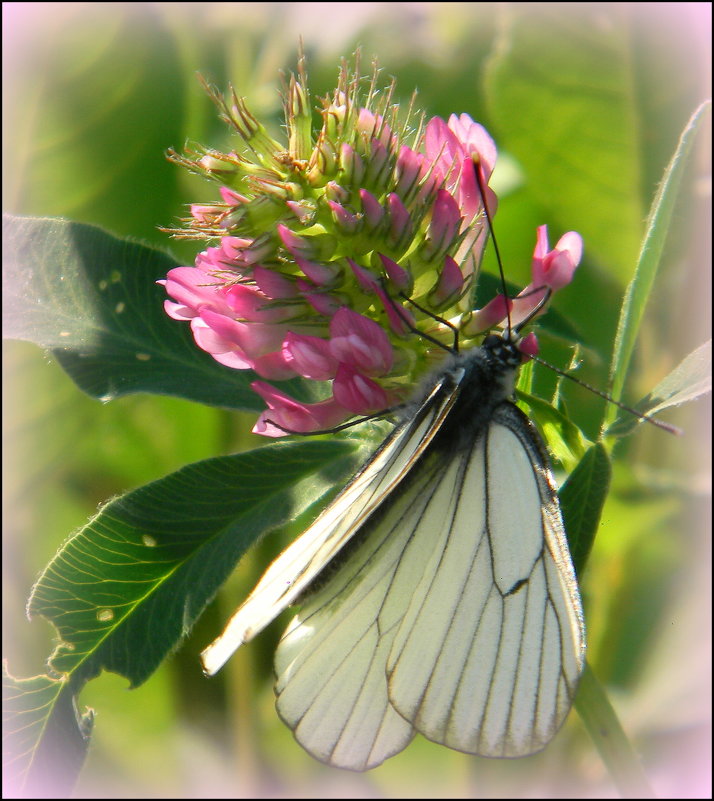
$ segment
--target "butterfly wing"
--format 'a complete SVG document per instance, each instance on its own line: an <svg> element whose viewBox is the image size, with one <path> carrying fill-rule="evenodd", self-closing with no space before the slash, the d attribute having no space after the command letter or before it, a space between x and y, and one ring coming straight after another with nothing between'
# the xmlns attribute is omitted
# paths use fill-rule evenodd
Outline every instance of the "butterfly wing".
<svg viewBox="0 0 714 801"><path fill-rule="evenodd" d="M374 767L406 746L415 730L451 748L488 756L521 756L539 750L551 739L567 715L583 664L584 638L581 608L547 460L535 430L515 406L503 402L483 430L473 432L473 441L451 448L437 441L360 533L360 543L338 572L311 598L292 623L276 651L277 709L302 745L317 758L337 766L360 770Z"/></svg>
<svg viewBox="0 0 714 801"><path fill-rule="evenodd" d="M436 485L437 461L431 458L427 467L421 461L408 477L408 490L400 489L386 511L379 510L360 534L360 541L323 587L309 597L278 645L275 658L277 710L303 747L318 759L338 767L360 770L370 769L404 748L415 734L412 725L394 710L388 698L386 663L407 602L423 568L421 552L408 546L429 505ZM447 483L441 482L442 494Z"/></svg>
<svg viewBox="0 0 714 801"><path fill-rule="evenodd" d="M442 376L420 404L414 406L414 412L397 425L375 453L310 527L289 546L272 562L251 594L236 611L222 634L201 653L204 669L209 676L218 671L237 648L257 634L302 593L373 512L399 483L431 441L454 403L459 383L463 377L463 370L459 369Z"/></svg>
<svg viewBox="0 0 714 801"><path fill-rule="evenodd" d="M387 660L390 703L427 738L455 749L484 756L522 756L540 750L550 741L568 715L584 660L584 630L581 606L550 471L540 440L531 423L514 405L502 403L485 433L462 460L452 503L432 559L415 590Z"/></svg>

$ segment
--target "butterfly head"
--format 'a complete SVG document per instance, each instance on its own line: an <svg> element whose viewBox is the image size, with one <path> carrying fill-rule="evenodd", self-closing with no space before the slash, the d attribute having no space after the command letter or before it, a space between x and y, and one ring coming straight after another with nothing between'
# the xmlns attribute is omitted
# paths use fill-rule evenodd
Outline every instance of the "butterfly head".
<svg viewBox="0 0 714 801"><path fill-rule="evenodd" d="M486 353L490 363L496 371L503 372L511 371L517 369L521 364L523 360L523 353L519 348L519 343L517 338L513 334L509 335L494 334L487 335L482 344L482 347Z"/></svg>

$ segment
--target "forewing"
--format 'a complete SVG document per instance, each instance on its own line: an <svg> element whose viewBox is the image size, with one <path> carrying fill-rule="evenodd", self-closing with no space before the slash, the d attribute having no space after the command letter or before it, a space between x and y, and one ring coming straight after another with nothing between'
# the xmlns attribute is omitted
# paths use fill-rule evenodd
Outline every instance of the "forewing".
<svg viewBox="0 0 714 801"><path fill-rule="evenodd" d="M339 767L362 771L374 767L405 747L414 735L413 727L391 707L387 696L386 663L393 638L429 553L411 549L419 522L434 502L434 471L438 465L432 460L418 465L386 509L381 509L367 523L341 565L322 588L312 595L292 622L278 646L275 658L277 710L303 747L320 760Z"/></svg>
<svg viewBox="0 0 714 801"><path fill-rule="evenodd" d="M408 472L436 434L456 398L458 383L463 375L462 371L439 381L419 407L393 430L380 447L342 491L305 532L301 535L272 562L250 595L234 614L223 633L201 653L205 672L210 675L218 671L237 648L257 634L302 593L335 555L340 550Z"/></svg>
<svg viewBox="0 0 714 801"><path fill-rule="evenodd" d="M485 756L522 756L541 750L555 734L569 711L584 661L584 635L581 606L548 464L535 429L514 405L505 402L459 463L450 518L446 516L437 548L439 558L432 561L414 591L387 660L389 700L398 712L427 738L459 750Z"/></svg>

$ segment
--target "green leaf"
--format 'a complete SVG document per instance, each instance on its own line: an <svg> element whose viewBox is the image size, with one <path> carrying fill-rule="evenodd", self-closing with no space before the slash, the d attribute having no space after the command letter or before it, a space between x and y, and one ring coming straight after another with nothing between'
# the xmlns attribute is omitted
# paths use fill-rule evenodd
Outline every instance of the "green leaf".
<svg viewBox="0 0 714 801"><path fill-rule="evenodd" d="M711 364L711 339L697 348L680 362L651 392L635 405L634 409L638 412L652 416L663 410L695 400L711 392L712 385ZM623 412L613 425L607 431L607 435L621 437L630 434L642 421L631 413Z"/></svg>
<svg viewBox="0 0 714 801"><path fill-rule="evenodd" d="M523 401L529 408L532 416L537 422L542 431L552 455L568 470L572 470L581 458L587 446L587 442L580 429L561 412L546 401L518 389L517 394L519 400Z"/></svg>
<svg viewBox="0 0 714 801"><path fill-rule="evenodd" d="M575 228L582 234L588 251L604 264L615 264L616 269L628 268L635 260L643 213L640 196L640 134L633 108L636 104L636 89L632 80L632 45L629 12L621 6L610 10L613 19L602 25L602 11L597 4L579 6L578 13L565 13L559 4L533 4L524 12L517 7L501 6L500 32L486 74L486 91L500 147L509 150L518 160L527 177L529 190L541 205L549 222ZM594 197L608 198L606 203L593 202Z"/></svg>
<svg viewBox="0 0 714 801"><path fill-rule="evenodd" d="M177 645L250 545L265 533L294 519L331 489L354 466L359 448L354 440L336 439L316 442L276 443L250 452L198 462L108 503L87 525L66 542L35 584L28 606L28 614L45 616L56 627L61 640L49 662L55 671L71 674L75 691L103 669L127 676L132 687L141 684Z"/></svg>
<svg viewBox="0 0 714 801"><path fill-rule="evenodd" d="M221 407L256 411L262 408L262 401L247 387L255 374L223 367L195 344L187 324L170 319L163 309L166 291L155 283L177 264L167 254L131 241L118 239L97 227L53 219L17 218L3 215L3 309L4 337L27 340L50 350L77 385L89 395L105 401L136 392L148 392L179 397ZM302 381L283 382L287 392L304 400Z"/></svg>
<svg viewBox="0 0 714 801"><path fill-rule="evenodd" d="M611 395L617 400L621 399L622 391L642 319L654 284L681 181L696 134L711 103L703 103L696 109L683 131L674 154L664 173L663 178L651 206L634 276L628 286L623 300L610 370ZM617 408L611 404L605 411L603 429L607 428L617 416Z"/></svg>
<svg viewBox="0 0 714 801"><path fill-rule="evenodd" d="M577 576L581 574L587 560L599 526L602 510L608 495L611 475L611 462L606 450L599 442L589 448L561 488L559 494L561 509L571 555Z"/></svg>
<svg viewBox="0 0 714 801"><path fill-rule="evenodd" d="M3 663L3 797L69 798L78 773L85 759L93 722L93 713L90 709L80 715L75 708L68 681L63 678L53 678L46 675L23 679L17 679L10 675Z"/></svg>

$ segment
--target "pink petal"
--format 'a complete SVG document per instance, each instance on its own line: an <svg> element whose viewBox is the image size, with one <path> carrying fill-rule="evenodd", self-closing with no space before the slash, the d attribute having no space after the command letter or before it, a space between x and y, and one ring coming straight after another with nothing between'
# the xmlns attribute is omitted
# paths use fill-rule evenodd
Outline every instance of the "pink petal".
<svg viewBox="0 0 714 801"><path fill-rule="evenodd" d="M329 286L334 285L340 275L339 267L335 264L325 264L305 259L295 255L295 261L305 276L318 286Z"/></svg>
<svg viewBox="0 0 714 801"><path fill-rule="evenodd" d="M268 324L255 322L247 323L235 320L207 309L201 311L201 318L212 331L225 340L241 348L249 359L254 359L267 353L280 350L286 332L286 325Z"/></svg>
<svg viewBox="0 0 714 801"><path fill-rule="evenodd" d="M326 291L319 291L318 288L306 281L298 279L297 284L298 288L311 307L321 315L329 318L345 304Z"/></svg>
<svg viewBox="0 0 714 801"><path fill-rule="evenodd" d="M164 309L170 318L180 321L187 321L194 318L197 314L196 310L179 303L175 303L166 299L164 302Z"/></svg>
<svg viewBox="0 0 714 801"><path fill-rule="evenodd" d="M253 267L253 277L259 289L268 297L274 299L291 299L299 296L298 289L294 281L282 275L274 270L259 266Z"/></svg>
<svg viewBox="0 0 714 801"><path fill-rule="evenodd" d="M297 235L283 224L277 224L277 230L278 234L287 250L295 257L296 256L307 259L313 258L316 254L312 244L304 238Z"/></svg>
<svg viewBox="0 0 714 801"><path fill-rule="evenodd" d="M369 229L373 230L377 227L384 217L385 213L385 209L371 193L364 189L360 189L359 193L362 203L364 216Z"/></svg>
<svg viewBox="0 0 714 801"><path fill-rule="evenodd" d="M533 259L543 259L547 255L549 248L548 240L547 225L542 225L537 228L537 240L534 252Z"/></svg>
<svg viewBox="0 0 714 801"><path fill-rule="evenodd" d="M460 267L452 257L447 255L444 260L444 264L440 275L435 286L429 294L430 303L437 308L449 304L458 298L461 293L463 288L464 280Z"/></svg>
<svg viewBox="0 0 714 801"><path fill-rule="evenodd" d="M333 201L342 204L348 203L352 193L335 181L329 181L325 186L325 197L328 201Z"/></svg>
<svg viewBox="0 0 714 801"><path fill-rule="evenodd" d="M291 201L286 201L286 204L295 215L300 222L307 225L314 215L315 213L315 208L310 203L303 201Z"/></svg>
<svg viewBox="0 0 714 801"><path fill-rule="evenodd" d="M430 249L435 253L444 252L449 248L458 234L461 218L458 205L450 193L443 189L438 191L436 198L433 205L432 218L429 224Z"/></svg>
<svg viewBox="0 0 714 801"><path fill-rule="evenodd" d="M351 259L347 257L347 261L351 268L361 288L364 292L371 293L377 291L380 285L377 276L369 270Z"/></svg>
<svg viewBox="0 0 714 801"><path fill-rule="evenodd" d="M330 350L330 344L327 340L309 335L300 335L289 331L283 342L282 350L285 361L298 374L306 378L314 380L329 380L334 378L338 365L338 361Z"/></svg>
<svg viewBox="0 0 714 801"><path fill-rule="evenodd" d="M410 294L412 287L412 279L410 273L399 265L394 261L381 253L378 254L384 266L385 272L396 288Z"/></svg>
<svg viewBox="0 0 714 801"><path fill-rule="evenodd" d="M476 215L480 212L484 205L484 198L481 194L481 190L476 178L475 170L481 170L482 182L484 186L485 199L489 213L493 220L497 210L497 197L491 188L486 185L486 178L482 164L475 164L472 156L468 156L462 161L459 171L458 183L456 191L456 198L462 215L467 223L471 223ZM485 220L480 224L485 225Z"/></svg>
<svg viewBox="0 0 714 801"><path fill-rule="evenodd" d="M190 208L190 212L193 218L199 222L210 224L221 210L214 206L196 204L192 204Z"/></svg>
<svg viewBox="0 0 714 801"><path fill-rule="evenodd" d="M261 322L265 323L280 322L292 317L301 312L299 308L282 305L269 305L271 300L256 288L241 284L227 287L222 293L225 300L232 312L243 320L251 322Z"/></svg>
<svg viewBox="0 0 714 801"><path fill-rule="evenodd" d="M368 414L385 409L388 405L388 396L384 389L371 379L362 375L352 368L345 364L340 364L333 385L333 394L336 401L342 406L354 414Z"/></svg>
<svg viewBox="0 0 714 801"><path fill-rule="evenodd" d="M463 156L463 151L456 136L441 118L433 117L427 124L425 132L425 150L427 157L442 177L446 178L452 167L455 159Z"/></svg>
<svg viewBox="0 0 714 801"><path fill-rule="evenodd" d="M411 231L411 217L402 200L394 193L390 193L387 198L388 205L390 216L390 229L392 237L397 242L410 235Z"/></svg>
<svg viewBox="0 0 714 801"><path fill-rule="evenodd" d="M537 337L533 332L531 332L522 338L518 344L518 348L525 356L530 357L538 354L539 348Z"/></svg>
<svg viewBox="0 0 714 801"><path fill-rule="evenodd" d="M577 232L569 232L563 235L553 250L548 250L547 226L543 225L537 229L537 240L532 262L532 284L536 287L548 287L554 290L558 290L571 282L575 270L581 260L583 247L582 237Z"/></svg>
<svg viewBox="0 0 714 801"><path fill-rule="evenodd" d="M376 140L372 140L370 144L370 152L366 170L365 181L372 185L383 186L389 170L389 153L382 143Z"/></svg>
<svg viewBox="0 0 714 801"><path fill-rule="evenodd" d="M427 125L425 136L425 149L428 157L434 164L438 172L445 177L447 189L454 194L461 210L462 215L470 221L474 216L483 202L473 174L473 161L476 157L480 165L485 183L487 183L496 160L497 151L494 142L483 127L475 122L465 113L458 117L454 114L450 117L448 126L439 118L432 118ZM488 208L492 215L495 211L495 195L488 189L487 194Z"/></svg>
<svg viewBox="0 0 714 801"><path fill-rule="evenodd" d="M220 249L227 259L236 261L240 263L244 263L244 252L253 244L253 240L234 236L226 236L221 239Z"/></svg>
<svg viewBox="0 0 714 801"><path fill-rule="evenodd" d="M483 126L473 121L468 114L462 113L458 118L454 113L450 116L448 126L455 134L465 153L470 154L477 154L485 167L485 177L487 182L494 167L497 156L497 149L494 141Z"/></svg>
<svg viewBox="0 0 714 801"><path fill-rule="evenodd" d="M244 204L248 202L248 198L225 186L221 186L219 190L222 198L227 205L236 206Z"/></svg>
<svg viewBox="0 0 714 801"><path fill-rule="evenodd" d="M393 349L386 333L376 322L344 306L334 316L330 322L330 352L336 360L364 374L377 376L387 374L393 365Z"/></svg>
<svg viewBox="0 0 714 801"><path fill-rule="evenodd" d="M579 233L571 231L563 235L558 242L555 249L559 251L567 252L572 262L577 266L580 262L582 258L583 248L583 241L582 237Z"/></svg>
<svg viewBox="0 0 714 801"><path fill-rule="evenodd" d="M567 285L571 282L577 263L572 260L570 253L553 250L545 259L543 265L543 284L554 290L560 289Z"/></svg>
<svg viewBox="0 0 714 801"><path fill-rule="evenodd" d="M419 153L405 145L400 148L397 158L395 169L395 173L397 180L397 191L403 197L410 193L428 171L428 162L423 154Z"/></svg>
<svg viewBox="0 0 714 801"><path fill-rule="evenodd" d="M287 380L296 376L296 372L286 360L282 351L278 351L260 356L254 359L252 368L260 377L272 380Z"/></svg>
<svg viewBox="0 0 714 801"><path fill-rule="evenodd" d="M273 257L274 245L272 235L268 234L260 237L252 241L251 245L246 248L242 254L243 259L248 266L252 266L269 257Z"/></svg>
<svg viewBox="0 0 714 801"><path fill-rule="evenodd" d="M167 294L179 303L197 312L201 308L206 306L224 310L228 308L219 290L220 286L217 280L202 270L192 267L178 267L170 270L165 281L165 286Z"/></svg>
<svg viewBox="0 0 714 801"><path fill-rule="evenodd" d="M393 135L389 126L380 115L375 114L367 108L361 108L359 112L355 127L357 131L367 139L377 139L383 146L388 147L393 139Z"/></svg>
<svg viewBox="0 0 714 801"><path fill-rule="evenodd" d="M351 415L333 399L314 404L306 404L299 402L268 384L261 381L254 381L250 387L264 399L269 408L260 415L253 429L254 433L272 437L283 437L287 433L270 422L275 423L291 430L305 433L331 428L347 419Z"/></svg>
<svg viewBox="0 0 714 801"><path fill-rule="evenodd" d="M518 326L531 316L534 310L542 300L545 295L547 290L543 284L536 286L535 281L522 291L519 296L513 299L513 306L510 318L511 326ZM538 313L541 314L546 310L546 306Z"/></svg>
<svg viewBox="0 0 714 801"><path fill-rule="evenodd" d="M464 328L464 333L469 336L473 336L487 331L491 328L505 320L513 307L513 301L500 294L487 303L482 309L475 311L470 319Z"/></svg>
<svg viewBox="0 0 714 801"><path fill-rule="evenodd" d="M247 369L252 368L253 362L243 351L237 343L224 337L210 326L200 317L196 317L191 322L191 328L197 345L223 363L226 363L217 357L226 354L235 354L231 359L232 365L238 369Z"/></svg>
<svg viewBox="0 0 714 801"><path fill-rule="evenodd" d="M211 273L221 271L234 271L240 274L244 271L243 266L226 256L220 247L209 247L204 251L200 252L195 259L195 267L207 273Z"/></svg>
<svg viewBox="0 0 714 801"><path fill-rule="evenodd" d="M415 324L415 320L413 314L401 304L389 297L379 285L376 290L376 292L382 303L388 318L391 330L398 336L405 336L411 333Z"/></svg>
<svg viewBox="0 0 714 801"><path fill-rule="evenodd" d="M253 369L254 361L246 359L246 357L238 350L232 350L222 353L211 353L211 356L219 363L229 368L242 370Z"/></svg>
<svg viewBox="0 0 714 801"><path fill-rule="evenodd" d="M353 233L358 229L360 220L356 215L346 209L339 203L329 200L328 204L333 214L333 218L336 225L340 230L346 233Z"/></svg>

